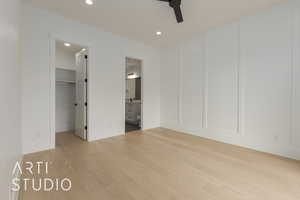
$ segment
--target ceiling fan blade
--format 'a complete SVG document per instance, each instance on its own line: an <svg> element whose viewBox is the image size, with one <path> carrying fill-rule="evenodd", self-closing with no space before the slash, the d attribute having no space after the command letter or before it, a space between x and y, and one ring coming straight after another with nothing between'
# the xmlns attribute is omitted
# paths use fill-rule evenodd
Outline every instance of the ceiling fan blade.
<svg viewBox="0 0 300 200"><path fill-rule="evenodd" d="M178 23L182 23L183 21L183 17L180 6L176 6L175 8L174 6L174 10L176 18Z"/></svg>
<svg viewBox="0 0 300 200"><path fill-rule="evenodd" d="M178 23L182 23L183 21L183 17L181 9L181 0L159 0L157 1L169 2L169 6L173 8L175 13L176 18Z"/></svg>

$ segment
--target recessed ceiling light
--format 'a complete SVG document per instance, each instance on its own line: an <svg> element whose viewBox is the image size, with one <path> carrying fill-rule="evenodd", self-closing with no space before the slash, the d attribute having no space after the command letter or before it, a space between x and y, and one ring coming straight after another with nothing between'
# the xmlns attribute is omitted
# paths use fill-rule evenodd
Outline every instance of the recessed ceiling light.
<svg viewBox="0 0 300 200"><path fill-rule="evenodd" d="M88 5L93 5L94 1L93 3L93 0L85 0L85 3Z"/></svg>
<svg viewBox="0 0 300 200"><path fill-rule="evenodd" d="M138 78L138 75L135 73L129 73L127 78L129 79L133 79Z"/></svg>
<svg viewBox="0 0 300 200"><path fill-rule="evenodd" d="M65 43L63 44L67 47L70 47L72 45L69 43Z"/></svg>
<svg viewBox="0 0 300 200"><path fill-rule="evenodd" d="M162 35L162 32L161 31L157 31L156 34L158 36Z"/></svg>
<svg viewBox="0 0 300 200"><path fill-rule="evenodd" d="M82 51L86 51L85 47L84 49L83 47Z"/></svg>

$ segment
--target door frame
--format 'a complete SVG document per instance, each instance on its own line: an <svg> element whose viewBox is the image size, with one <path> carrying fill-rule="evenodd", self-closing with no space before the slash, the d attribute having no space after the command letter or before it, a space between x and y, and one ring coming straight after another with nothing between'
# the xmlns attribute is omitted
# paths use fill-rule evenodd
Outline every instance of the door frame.
<svg viewBox="0 0 300 200"><path fill-rule="evenodd" d="M49 47L50 52L49 56L50 62L49 70L50 78L49 76L50 88L49 111L50 118L49 122L50 132L49 145L50 143L50 149L55 149L56 147L56 130L55 132L56 126L56 42L57 40L70 42L70 43L85 47L88 51L88 56L87 75L88 79L87 90L87 101L89 108L88 106L87 117L87 124L88 128L86 136L86 141L90 141L90 137L91 117L91 111L90 107L91 103L91 91L90 93L91 87L90 73L92 66L92 61L91 63L93 56L92 57L93 49L91 45L83 42L78 42L78 40L67 39L67 38L51 34L49 34Z"/></svg>
<svg viewBox="0 0 300 200"><path fill-rule="evenodd" d="M126 132L125 124L126 122L126 81L127 63L127 59L132 59L139 60L141 63L141 130L144 130L144 67L143 63L144 63L143 59L139 58L137 58L129 56L125 56L125 69L123 75L124 84L123 93L123 102L124 107L123 112L124 132L125 134Z"/></svg>

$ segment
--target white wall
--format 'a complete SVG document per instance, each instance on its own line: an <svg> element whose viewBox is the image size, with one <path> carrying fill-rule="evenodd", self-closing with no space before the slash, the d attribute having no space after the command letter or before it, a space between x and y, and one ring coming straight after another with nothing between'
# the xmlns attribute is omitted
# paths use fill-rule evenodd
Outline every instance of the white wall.
<svg viewBox="0 0 300 200"><path fill-rule="evenodd" d="M59 68L72 70L76 70L76 62L75 53L68 51L64 48L58 45L56 45L56 67Z"/></svg>
<svg viewBox="0 0 300 200"><path fill-rule="evenodd" d="M75 85L67 84L57 84L56 87L56 123L55 132L57 133L69 131L74 131L75 129L75 116L76 114L74 105L76 101L76 92Z"/></svg>
<svg viewBox="0 0 300 200"><path fill-rule="evenodd" d="M19 14L20 0L12 0L8 1L4 0L0 0L0 58L1 62L0 69L0 94L1 92L0 105L1 136L0 145L0 199L6 200L9 199L9 187L11 186L12 176L12 170L15 163L20 160L21 154L20 116L20 92L19 88L20 84L18 45L19 45Z"/></svg>
<svg viewBox="0 0 300 200"><path fill-rule="evenodd" d="M254 16L245 17L234 23L209 31L195 39L183 42L175 47L170 47L162 51L161 84L161 122L162 126L221 141L290 157L300 159L300 127L299 123L300 111L300 56L300 4L295 0L276 6L269 10Z"/></svg>
<svg viewBox="0 0 300 200"><path fill-rule="evenodd" d="M76 115L75 108L74 104L76 103L76 89L75 84L61 83L57 83L56 86L56 113L55 111L56 119L55 132L57 133L69 131L74 131L75 129L75 117Z"/></svg>
<svg viewBox="0 0 300 200"><path fill-rule="evenodd" d="M68 131L75 131L75 116L76 114L74 105L76 101L76 89L75 84L56 83L55 98L55 131L56 133ZM56 70L56 80L61 81L63 80L68 81L76 81L76 58L74 53L66 48L56 44L55 58L55 62Z"/></svg>
<svg viewBox="0 0 300 200"><path fill-rule="evenodd" d="M50 140L51 136L50 127L51 122L50 117L50 79L49 68L50 64L49 49L49 34L56 37L61 40L68 41L90 47L90 61L91 66L89 74L89 92L90 96L89 101L90 112L89 139L94 140L122 134L125 130L125 58L126 56L143 60L144 74L144 116L143 120L145 129L160 126L160 60L159 51L154 48L148 47L140 43L106 33L88 25L84 25L44 11L30 7L25 5L23 9L23 32L24 38L22 48L22 56L23 60L22 64L23 72L22 89L23 93L22 100L22 120L23 150L24 153L39 151L51 148L53 145ZM30 47L30 51L26 50Z"/></svg>

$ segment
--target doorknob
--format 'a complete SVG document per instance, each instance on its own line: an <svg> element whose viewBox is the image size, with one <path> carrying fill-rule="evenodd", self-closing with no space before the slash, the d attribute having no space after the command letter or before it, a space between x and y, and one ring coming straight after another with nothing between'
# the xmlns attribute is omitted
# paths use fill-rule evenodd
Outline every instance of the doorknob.
<svg viewBox="0 0 300 200"><path fill-rule="evenodd" d="M78 106L78 104L76 103L73 105Z"/></svg>

